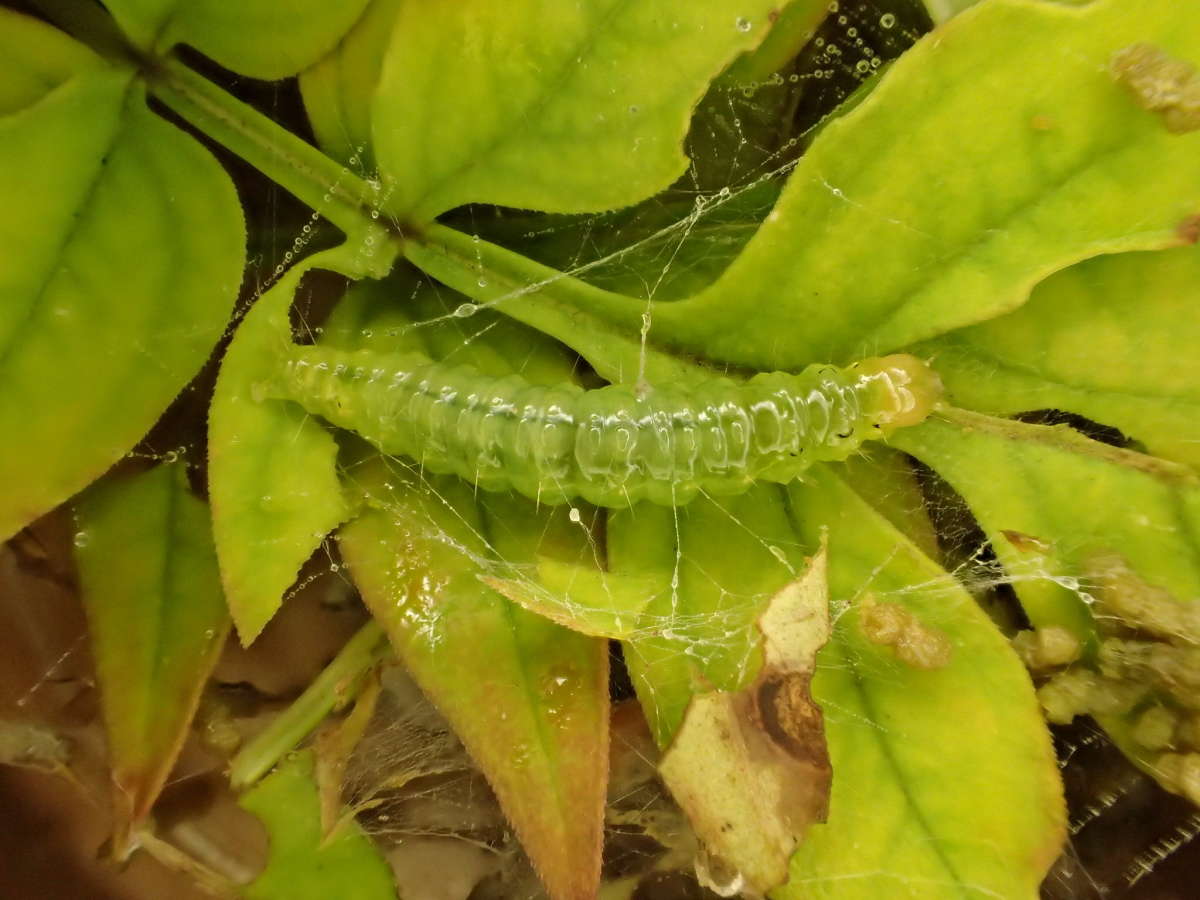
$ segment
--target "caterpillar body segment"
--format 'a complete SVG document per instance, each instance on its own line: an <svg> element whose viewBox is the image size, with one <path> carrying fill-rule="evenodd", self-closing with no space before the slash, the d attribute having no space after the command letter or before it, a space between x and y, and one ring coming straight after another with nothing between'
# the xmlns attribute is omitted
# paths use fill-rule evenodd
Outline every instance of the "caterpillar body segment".
<svg viewBox="0 0 1200 900"><path fill-rule="evenodd" d="M551 505L579 498L600 506L623 507L644 498L663 505L683 505L701 491L723 496L746 491L757 479L788 483L814 462L844 460L868 440L923 420L941 398L940 381L924 362L903 354L870 359L846 368L815 364L799 373L761 373L743 382L717 376L640 391L626 384L586 390L569 383L552 386L533 384L517 376L491 378L470 367L436 362L418 353L388 354L294 346L277 376L260 387L259 396L293 401L334 425L352 430L387 454L409 457L433 473L458 475L489 491L513 490Z"/></svg>

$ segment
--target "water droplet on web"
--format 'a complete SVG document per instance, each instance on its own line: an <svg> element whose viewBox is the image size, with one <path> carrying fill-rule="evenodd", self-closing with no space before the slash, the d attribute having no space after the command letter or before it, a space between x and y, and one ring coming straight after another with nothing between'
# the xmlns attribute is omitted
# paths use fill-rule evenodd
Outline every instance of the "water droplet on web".
<svg viewBox="0 0 1200 900"><path fill-rule="evenodd" d="M581 522L581 514L579 508L571 507L568 514L570 521L577 524Z"/></svg>
<svg viewBox="0 0 1200 900"><path fill-rule="evenodd" d="M75 547L80 548L86 547L90 543L91 537L89 532L81 530L74 535L73 542Z"/></svg>
<svg viewBox="0 0 1200 900"><path fill-rule="evenodd" d="M896 16L891 13L884 13L879 20L879 25L885 29L890 29L894 27L896 23Z"/></svg>
<svg viewBox="0 0 1200 900"><path fill-rule="evenodd" d="M482 288L488 286L488 280L484 277L480 276L477 280L477 286Z"/></svg>
<svg viewBox="0 0 1200 900"><path fill-rule="evenodd" d="M455 310L453 314L457 317L462 318L467 318L475 314L479 307L473 303L468 302L460 304Z"/></svg>
<svg viewBox="0 0 1200 900"><path fill-rule="evenodd" d="M738 17L735 23L737 30L743 32L749 32L753 26L750 20L744 17Z"/></svg>

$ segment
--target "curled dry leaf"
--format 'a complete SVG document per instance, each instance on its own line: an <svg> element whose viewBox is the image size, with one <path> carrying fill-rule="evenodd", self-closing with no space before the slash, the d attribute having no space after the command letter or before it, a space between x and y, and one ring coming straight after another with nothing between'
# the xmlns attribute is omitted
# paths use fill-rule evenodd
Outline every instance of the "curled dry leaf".
<svg viewBox="0 0 1200 900"><path fill-rule="evenodd" d="M813 558L806 573L777 592L758 621L763 638L763 665L755 681L741 691L700 693L692 700L683 722L660 767L662 777L688 816L704 849L696 867L703 883L722 895L765 893L787 879L789 858L811 824L825 820L832 775L820 711L809 694L816 654L830 636L824 549Z"/></svg>

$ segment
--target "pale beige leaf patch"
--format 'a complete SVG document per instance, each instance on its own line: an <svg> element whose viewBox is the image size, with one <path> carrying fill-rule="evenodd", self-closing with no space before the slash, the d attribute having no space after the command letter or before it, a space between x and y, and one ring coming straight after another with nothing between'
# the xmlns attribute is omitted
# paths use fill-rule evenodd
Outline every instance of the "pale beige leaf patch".
<svg viewBox="0 0 1200 900"><path fill-rule="evenodd" d="M806 573L777 592L757 622L763 638L763 665L755 681L740 692L714 691L695 696L660 766L661 776L689 818L704 849L697 862L697 874L708 887L725 897L741 893L765 893L787 880L789 859L811 824L825 820L832 775L821 715L809 692L817 652L830 637L825 553L823 548L812 560Z"/></svg>

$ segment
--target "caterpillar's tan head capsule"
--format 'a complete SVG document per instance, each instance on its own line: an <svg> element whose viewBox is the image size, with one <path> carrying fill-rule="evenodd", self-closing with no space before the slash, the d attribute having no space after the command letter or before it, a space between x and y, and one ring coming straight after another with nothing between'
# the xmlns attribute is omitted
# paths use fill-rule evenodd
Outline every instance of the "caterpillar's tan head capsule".
<svg viewBox="0 0 1200 900"><path fill-rule="evenodd" d="M889 429L918 424L926 419L941 402L944 391L940 378L927 363L910 354L893 354L888 356L865 359L857 365L858 371L871 386L870 390L880 409L879 424Z"/></svg>

